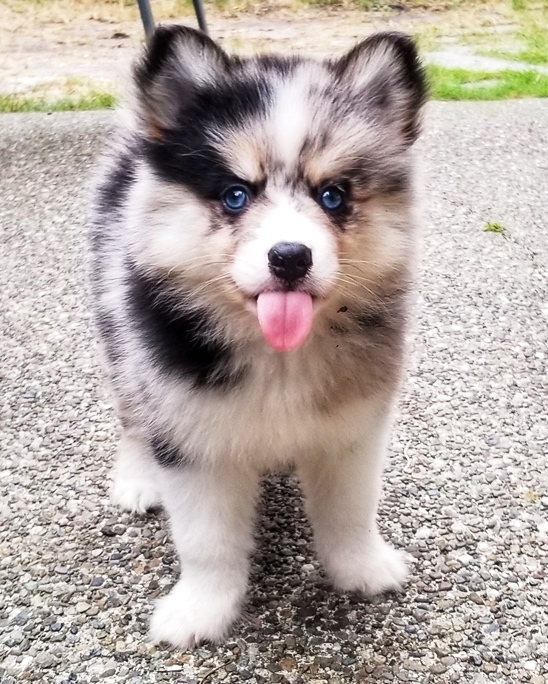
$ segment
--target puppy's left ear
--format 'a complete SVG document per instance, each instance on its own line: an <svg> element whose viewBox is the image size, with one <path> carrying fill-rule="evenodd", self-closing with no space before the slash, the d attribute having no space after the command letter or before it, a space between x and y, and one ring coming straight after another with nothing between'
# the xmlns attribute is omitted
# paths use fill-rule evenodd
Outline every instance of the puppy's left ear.
<svg viewBox="0 0 548 684"><path fill-rule="evenodd" d="M373 35L357 45L334 65L337 78L358 95L359 102L368 116L388 125L400 135L404 144L409 145L417 138L420 127L420 111L427 98L427 89L424 70L422 66L413 40L405 34L396 32L386 32Z"/></svg>

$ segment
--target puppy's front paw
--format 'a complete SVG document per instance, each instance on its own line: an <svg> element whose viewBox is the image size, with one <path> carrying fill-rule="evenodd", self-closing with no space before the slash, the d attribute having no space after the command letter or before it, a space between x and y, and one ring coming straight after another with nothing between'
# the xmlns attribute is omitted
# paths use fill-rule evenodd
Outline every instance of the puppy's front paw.
<svg viewBox="0 0 548 684"><path fill-rule="evenodd" d="M124 473L119 473L115 472L114 479L110 493L110 498L112 503L128 511L141 514L153 509L159 508L161 504L161 499L159 491L154 481L143 476L138 473L131 475Z"/></svg>
<svg viewBox="0 0 548 684"><path fill-rule="evenodd" d="M222 591L218 585L213 588L209 585L186 581L182 578L168 595L158 600L151 619L150 628L150 637L154 643L164 642L176 647L189 648L203 641L219 641L225 637L231 625L238 615L242 597L237 592Z"/></svg>
<svg viewBox="0 0 548 684"><path fill-rule="evenodd" d="M342 554L331 562L328 571L336 588L342 590L362 593L370 597L390 591L400 591L408 575L407 562L409 558L407 553L395 549L384 541L379 535L370 540L362 551L357 553L355 549L351 549L346 553Z"/></svg>

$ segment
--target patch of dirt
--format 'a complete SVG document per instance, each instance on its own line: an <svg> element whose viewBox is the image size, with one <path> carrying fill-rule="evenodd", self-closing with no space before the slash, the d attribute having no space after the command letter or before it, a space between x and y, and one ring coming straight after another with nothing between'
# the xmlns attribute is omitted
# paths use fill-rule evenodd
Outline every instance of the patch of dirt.
<svg viewBox="0 0 548 684"><path fill-rule="evenodd" d="M39 92L63 83L75 89L82 85L118 92L126 78L131 63L144 43L143 31L137 11L133 6L126 11L104 15L91 4L67 10L67 6L50 4L46 9L30 0L3 4L0 10L0 92ZM470 11L470 5L463 9L462 2L443 11L430 6L426 8L405 3L392 5L399 9L371 11L331 7L310 6L296 9L279 7L265 11L263 4L253 13L221 12L208 6L206 12L211 35L232 52L247 54L259 51L287 53L297 50L316 55L338 54L349 48L353 43L375 31L391 29L415 33L444 33L442 27L453 26L457 31ZM494 25L508 19L492 3L489 9L480 4L476 8L478 26L489 22ZM163 23L177 22L196 25L195 17L189 13L168 18L155 17Z"/></svg>

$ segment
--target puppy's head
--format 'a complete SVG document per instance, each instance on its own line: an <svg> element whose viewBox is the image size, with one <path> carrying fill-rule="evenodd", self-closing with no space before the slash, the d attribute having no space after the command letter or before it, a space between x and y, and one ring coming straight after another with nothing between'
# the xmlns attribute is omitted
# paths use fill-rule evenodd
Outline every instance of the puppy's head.
<svg viewBox="0 0 548 684"><path fill-rule="evenodd" d="M385 33L368 38L339 60L319 62L305 59L264 57L246 60L229 56L205 35L184 27L160 27L136 72L137 98L135 122L142 159L131 205L136 229L135 256L147 270L165 275L195 301L231 313L246 322L246 335L260 334L277 350L292 350L303 344L315 322L339 307L375 299L386 280L405 269L409 256L410 162L409 149L418 134L420 109L425 95L424 79L412 41L401 34Z"/></svg>

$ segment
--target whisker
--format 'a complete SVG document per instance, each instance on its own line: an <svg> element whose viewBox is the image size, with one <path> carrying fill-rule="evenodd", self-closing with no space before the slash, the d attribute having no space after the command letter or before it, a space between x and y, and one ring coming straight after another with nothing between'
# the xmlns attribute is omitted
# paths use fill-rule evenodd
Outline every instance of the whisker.
<svg viewBox="0 0 548 684"><path fill-rule="evenodd" d="M345 274L347 278L352 278L356 281L362 281L368 283L375 284L377 281L373 279L364 277L365 276L360 276L353 274Z"/></svg>
<svg viewBox="0 0 548 684"><path fill-rule="evenodd" d="M382 265L376 262L372 261L361 261L355 260L339 259L340 263L345 266L353 268L359 272L363 273L363 267L376 268L382 268Z"/></svg>
<svg viewBox="0 0 548 684"><path fill-rule="evenodd" d="M209 255L201 255L199 256L193 257L182 262L180 266L174 266L167 272L167 277L169 277L176 271L181 270L183 275L186 267L198 265L202 266L218 266L220 267L228 265L229 262L214 258ZM228 255L221 254L220 257L230 258L232 255Z"/></svg>
<svg viewBox="0 0 548 684"><path fill-rule="evenodd" d="M215 256L209 255L198 255L184 260L181 265L183 266L194 263L198 262L209 261L212 265L219 264L225 264L229 262L223 260L223 259L228 259L233 255L227 254L216 254Z"/></svg>
<svg viewBox="0 0 548 684"><path fill-rule="evenodd" d="M206 150L204 148L196 150L193 150L189 152L184 152L180 151L182 146L177 144L174 146L178 157L182 158L189 157L191 158L194 157L208 160L208 156L205 154Z"/></svg>
<svg viewBox="0 0 548 684"><path fill-rule="evenodd" d="M199 294L214 285L219 285L223 281L231 281L229 274L221 274L221 275L203 282L198 286L192 289L193 294Z"/></svg>
<svg viewBox="0 0 548 684"><path fill-rule="evenodd" d="M381 296L361 283L358 283L350 277L340 274L336 276L336 282L343 283L341 284L352 286L352 288L359 287L360 291L358 292L352 290L345 293L348 296L354 301L358 303L362 303L362 296L360 293L364 290L369 294L371 302L386 309L386 305Z"/></svg>
<svg viewBox="0 0 548 684"><path fill-rule="evenodd" d="M348 285L353 285L362 288L375 297L377 296L375 292L362 283L361 283L354 277L347 274L339 274L337 277L338 281L344 283Z"/></svg>
<svg viewBox="0 0 548 684"><path fill-rule="evenodd" d="M343 258L338 258L341 263L351 264L352 265L357 264L372 265L377 266L381 265L376 262L368 260L362 260Z"/></svg>

